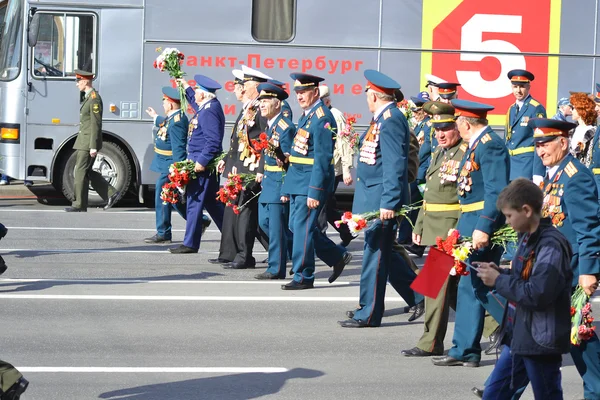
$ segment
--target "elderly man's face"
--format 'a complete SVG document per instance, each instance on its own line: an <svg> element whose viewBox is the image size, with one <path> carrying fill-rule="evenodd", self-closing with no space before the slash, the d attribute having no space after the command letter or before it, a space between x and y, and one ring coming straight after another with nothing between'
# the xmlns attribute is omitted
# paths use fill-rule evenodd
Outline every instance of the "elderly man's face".
<svg viewBox="0 0 600 400"><path fill-rule="evenodd" d="M543 165L547 167L551 167L557 165L564 157L568 151L568 139L564 137L558 137L554 139L546 142L540 143L536 143L536 151L538 155L542 161Z"/></svg>
<svg viewBox="0 0 600 400"><path fill-rule="evenodd" d="M319 97L319 92L318 88L310 88L305 90L296 91L296 96L299 104L301 108L305 109L309 107L316 102Z"/></svg>
<svg viewBox="0 0 600 400"><path fill-rule="evenodd" d="M455 124L452 125L452 126L441 129L436 128L435 131L436 137L438 141L439 146L445 149L453 147L460 139L460 134Z"/></svg>
<svg viewBox="0 0 600 400"><path fill-rule="evenodd" d="M271 119L276 116L280 109L280 102L276 99L266 98L260 100L260 111L262 116L268 119Z"/></svg>

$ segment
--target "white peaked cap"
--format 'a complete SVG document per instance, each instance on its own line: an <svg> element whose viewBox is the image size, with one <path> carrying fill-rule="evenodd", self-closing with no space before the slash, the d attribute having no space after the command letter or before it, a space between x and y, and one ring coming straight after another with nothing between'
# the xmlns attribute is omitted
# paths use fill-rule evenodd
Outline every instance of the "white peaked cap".
<svg viewBox="0 0 600 400"><path fill-rule="evenodd" d="M242 71L245 77L245 75L256 77L266 80L274 79L273 78L259 71L249 67L245 65L242 65Z"/></svg>
<svg viewBox="0 0 600 400"><path fill-rule="evenodd" d="M238 69L233 69L232 72L233 76L237 79L242 80L244 79L244 74L242 70Z"/></svg>
<svg viewBox="0 0 600 400"><path fill-rule="evenodd" d="M426 74L425 77L426 80L432 82L436 84L443 83L444 83L448 82L434 75L430 74Z"/></svg>
<svg viewBox="0 0 600 400"><path fill-rule="evenodd" d="M319 85L319 90L320 98L326 97L326 96L330 95L330 91L328 87L329 86L323 85Z"/></svg>

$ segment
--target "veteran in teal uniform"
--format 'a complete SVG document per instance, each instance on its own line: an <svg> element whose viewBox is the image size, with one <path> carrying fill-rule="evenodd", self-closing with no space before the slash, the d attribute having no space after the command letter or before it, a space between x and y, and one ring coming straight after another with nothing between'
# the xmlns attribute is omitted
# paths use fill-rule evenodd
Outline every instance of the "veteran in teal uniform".
<svg viewBox="0 0 600 400"><path fill-rule="evenodd" d="M290 106L288 102L285 99L281 101L281 110L283 117L287 118L288 120L293 121L293 113ZM266 82L272 84L279 87L285 91L285 83L282 82L274 79L270 79Z"/></svg>
<svg viewBox="0 0 600 400"><path fill-rule="evenodd" d="M457 227L462 236L471 237L474 249L468 261L492 261L498 264L503 251L502 246L491 246L490 239L493 233L504 224L504 217L496 207L497 198L502 189L508 185L510 164L508 152L503 140L494 133L487 123L487 112L493 109L492 106L465 100L456 99L451 101L456 110L458 128L462 138L469 146L459 166L458 191L461 213ZM490 291L474 273L461 278L459 284L453 345L447 356L432 359L434 365L443 366L461 365L468 367L478 367L481 356L480 342L483 330L485 311L489 311L496 320L501 320L503 309L493 302L494 298L489 295Z"/></svg>
<svg viewBox="0 0 600 400"><path fill-rule="evenodd" d="M600 274L600 207L598 203L598 193L592 172L569 153L569 130L575 128L576 124L550 119L531 119L528 124L534 131L533 139L536 146L536 151L547 170L544 180L540 186L544 194L544 203L541 216L551 218L553 224L569 241L573 250L572 266L574 275L573 286L581 285L588 294L592 294L598 287L598 278ZM578 371L583 378L585 399L600 400L600 343L596 334L592 338L578 346L571 346L571 355Z"/></svg>
<svg viewBox="0 0 600 400"><path fill-rule="evenodd" d="M365 230L364 249L361 274L359 308L346 314L351 318L338 323L343 327L348 328L375 327L380 326L384 310L385 293L388 280L393 287L411 307L424 300L422 295L413 292L410 286L416 275L400 255L392 250L396 235L397 225L395 214L404 205L408 204L410 197L408 181L408 162L411 133L406 119L397 106L394 97L394 89L400 89L400 85L393 79L376 70L367 70L363 73L367 82L365 91L369 110L373 115L373 121L365 133L361 135L359 159L357 166L357 179L352 212L358 214L374 211L380 211L380 218Z"/></svg>
<svg viewBox="0 0 600 400"><path fill-rule="evenodd" d="M268 267L266 271L255 276L256 279L285 279L290 234L288 225L289 213L289 203L281 202L281 188L285 175L286 153L290 154L292 139L295 134L295 124L283 115L282 103L289 96L282 88L268 83L262 83L258 87L261 115L268 120L266 132L270 147L263 150L260 167L257 173L257 180L261 182L262 189L259 198L259 226L269 236L268 261Z"/></svg>
<svg viewBox="0 0 600 400"><path fill-rule="evenodd" d="M511 161L510 176L511 181L519 177L523 177L529 179L533 179L537 184L544 177L545 169L540 159L535 153L535 148L533 142L533 130L528 125L528 121L533 118L546 118L546 111L543 105L530 96L531 83L534 79L534 75L530 72L525 70L517 69L509 71L508 76L511 82L512 91L516 101L509 109L506 117L505 144L508 149Z"/></svg>
<svg viewBox="0 0 600 400"><path fill-rule="evenodd" d="M146 110L147 114L154 119L154 123L158 130L154 135L154 150L155 154L149 170L160 174L156 181L155 194L156 234L149 238L145 239L145 243L170 243L172 236L171 214L173 208L186 220L186 207L183 202L163 204L160 196L163 185L169 182L169 166L175 162L182 161L188 157L186 149L187 143L188 119L184 112L180 109L181 101L179 90L165 85L162 89L163 97L163 107L167 117L159 116L151 106Z"/></svg>
<svg viewBox="0 0 600 400"><path fill-rule="evenodd" d="M447 82L443 82L438 84L439 101L445 103L450 104L452 100L458 98L458 86L462 86L458 83Z"/></svg>
<svg viewBox="0 0 600 400"><path fill-rule="evenodd" d="M293 236L292 262L293 280L280 288L284 290L300 290L314 288L315 254L328 265L333 267L333 272L329 279L330 283L337 279L352 256L341 246L337 245L318 229L318 217L329 195L333 191L334 181L333 154L335 135L331 128L336 126L335 120L329 109L320 101L318 85L324 78L302 73L291 73L291 77L294 81L294 88L298 101L304 112L298 121L296 134L293 139L289 160L290 164L282 186L282 202L290 201L290 216L289 223Z"/></svg>

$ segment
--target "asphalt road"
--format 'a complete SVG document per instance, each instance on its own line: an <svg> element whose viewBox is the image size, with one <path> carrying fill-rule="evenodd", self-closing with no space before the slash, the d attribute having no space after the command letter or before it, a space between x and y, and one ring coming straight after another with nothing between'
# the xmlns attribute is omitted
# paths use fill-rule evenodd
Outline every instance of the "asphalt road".
<svg viewBox="0 0 600 400"><path fill-rule="evenodd" d="M411 359L400 356L400 350L414 346L423 330L422 321L408 323L403 300L389 287L383 327L367 329L341 329L336 322L358 303L362 237L348 247L355 257L336 284L328 285L329 268L318 263L317 288L299 293L279 290L280 282L258 282L252 277L266 267L259 263L257 270L229 271L206 262L217 254L220 234L214 225L209 227L198 255L171 255L164 246L145 245L143 239L154 234L154 214L152 209L126 205L105 212L97 208L81 214L63 213L64 201L50 191L40 201L0 188L0 221L9 227L9 234L0 244L0 251L10 268L0 279L1 318L0 357L18 366L32 383L22 399L43 400L126 399L152 400L325 399L475 399L469 388L482 385L492 369L496 356L484 356L481 368L434 367L428 359ZM563 371L565 400L582 398L581 381L569 356L565 356ZM174 218L175 246L183 239L184 223L178 216ZM257 260L267 255L257 242ZM445 343L450 348L452 323ZM533 399L530 391L522 398Z"/></svg>

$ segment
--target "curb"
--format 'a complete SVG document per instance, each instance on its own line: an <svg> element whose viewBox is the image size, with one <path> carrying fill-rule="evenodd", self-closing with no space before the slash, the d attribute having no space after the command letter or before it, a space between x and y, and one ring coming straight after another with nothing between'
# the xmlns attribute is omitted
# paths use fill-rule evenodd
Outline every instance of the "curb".
<svg viewBox="0 0 600 400"><path fill-rule="evenodd" d="M42 197L50 191L55 191L52 185L45 183L41 183L35 184L30 187L24 186L23 181L13 181L8 185L4 185L0 186L0 199L12 199L22 197L31 198Z"/></svg>

